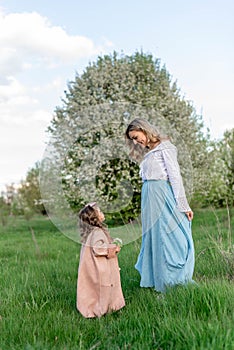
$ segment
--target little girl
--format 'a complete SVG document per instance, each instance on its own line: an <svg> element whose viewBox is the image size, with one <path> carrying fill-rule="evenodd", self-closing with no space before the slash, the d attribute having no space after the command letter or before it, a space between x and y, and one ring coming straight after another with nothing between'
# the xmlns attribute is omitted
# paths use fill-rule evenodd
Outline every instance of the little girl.
<svg viewBox="0 0 234 350"><path fill-rule="evenodd" d="M87 318L100 317L107 313L121 309L125 306L125 302L122 291L121 285L119 268L117 254L120 250L119 246L111 242L113 242L108 231L103 224L105 217L95 202L86 205L79 213L79 220L82 245L78 272L77 291L77 308L82 315Z"/></svg>

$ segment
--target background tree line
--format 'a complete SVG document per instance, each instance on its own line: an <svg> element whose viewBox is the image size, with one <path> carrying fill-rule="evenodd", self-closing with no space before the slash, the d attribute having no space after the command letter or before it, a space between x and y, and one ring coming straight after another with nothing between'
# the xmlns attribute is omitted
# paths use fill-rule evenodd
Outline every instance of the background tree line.
<svg viewBox="0 0 234 350"><path fill-rule="evenodd" d="M206 207L212 205L216 207L233 206L234 172L234 129L225 131L222 140L216 141L210 139L209 130L205 130L202 117L196 113L191 101L187 101L182 95L165 66L161 66L160 60L142 52L137 52L131 56L114 54L98 57L97 61L89 64L81 75L76 74L74 81L70 82L61 106L57 106L52 120L48 129L51 136L51 142L46 162L38 163L29 171L25 179L16 191L11 185L7 186L5 194L2 194L0 204L3 218L7 214L24 214L29 216L34 213L46 214L41 198L39 182L40 171L49 175L45 177L48 182L48 189L53 188L54 171L62 185L63 195L73 210L77 211L87 200L87 192L90 187L89 179L94 177L94 187L103 203L118 203L125 198L126 193L117 190L122 180L131 182L132 196L130 202L121 204L121 217L127 221L133 219L139 213L140 193L141 183L139 179L139 165L131 159L127 159L124 147L124 131L128 123L135 117L142 117L149 120L153 124L163 133L168 134L177 147L180 155L179 160L183 177L192 207ZM114 211L115 205L108 218L118 220L119 210ZM56 200L51 193L47 200L51 202ZM95 162L95 175L92 166Z"/></svg>

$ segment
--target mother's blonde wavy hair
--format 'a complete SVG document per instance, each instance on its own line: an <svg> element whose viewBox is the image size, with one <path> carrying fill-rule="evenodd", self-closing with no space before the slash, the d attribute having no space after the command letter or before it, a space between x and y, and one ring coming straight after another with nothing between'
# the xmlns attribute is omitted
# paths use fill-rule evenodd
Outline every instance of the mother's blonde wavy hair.
<svg viewBox="0 0 234 350"><path fill-rule="evenodd" d="M149 147L143 148L138 144L134 144L132 139L130 138L129 133L132 131L140 131L144 133L149 143L151 142L154 143L159 142L170 139L166 136L161 135L157 129L146 120L140 118L136 118L129 124L126 130L125 135L126 142L130 149L130 153L129 154L132 159L137 161L141 161L144 155L149 151Z"/></svg>

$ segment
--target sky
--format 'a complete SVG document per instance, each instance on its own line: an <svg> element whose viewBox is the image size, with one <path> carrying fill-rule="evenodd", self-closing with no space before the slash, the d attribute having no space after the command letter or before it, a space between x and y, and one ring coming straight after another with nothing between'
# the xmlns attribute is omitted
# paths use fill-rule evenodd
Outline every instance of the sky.
<svg viewBox="0 0 234 350"><path fill-rule="evenodd" d="M115 52L131 55L141 50L145 53L150 53L164 65L177 85L185 99L191 101L197 113L202 115L205 126L209 128L212 139L221 139L224 131L234 127L234 4L233 0L172 0L128 0L109 1L79 0L0 0L0 191L7 184L18 183L25 178L27 173L43 156L49 135L46 130L50 124L56 106L61 106L68 83L74 79L76 74L81 74L90 62L95 62L98 56Z"/></svg>

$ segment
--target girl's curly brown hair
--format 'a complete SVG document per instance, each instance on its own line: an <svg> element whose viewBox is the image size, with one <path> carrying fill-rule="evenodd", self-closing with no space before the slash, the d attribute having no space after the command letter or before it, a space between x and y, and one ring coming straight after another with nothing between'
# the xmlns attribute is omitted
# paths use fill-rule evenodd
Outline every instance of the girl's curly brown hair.
<svg viewBox="0 0 234 350"><path fill-rule="evenodd" d="M84 243L86 242L88 236L94 228L95 227L97 227L101 228L106 235L109 241L110 242L111 242L111 238L109 233L105 225L99 220L99 216L98 214L99 208L95 202L94 203L90 203L86 205L83 209L81 209L78 215L79 219L79 226L80 230L81 242Z"/></svg>

